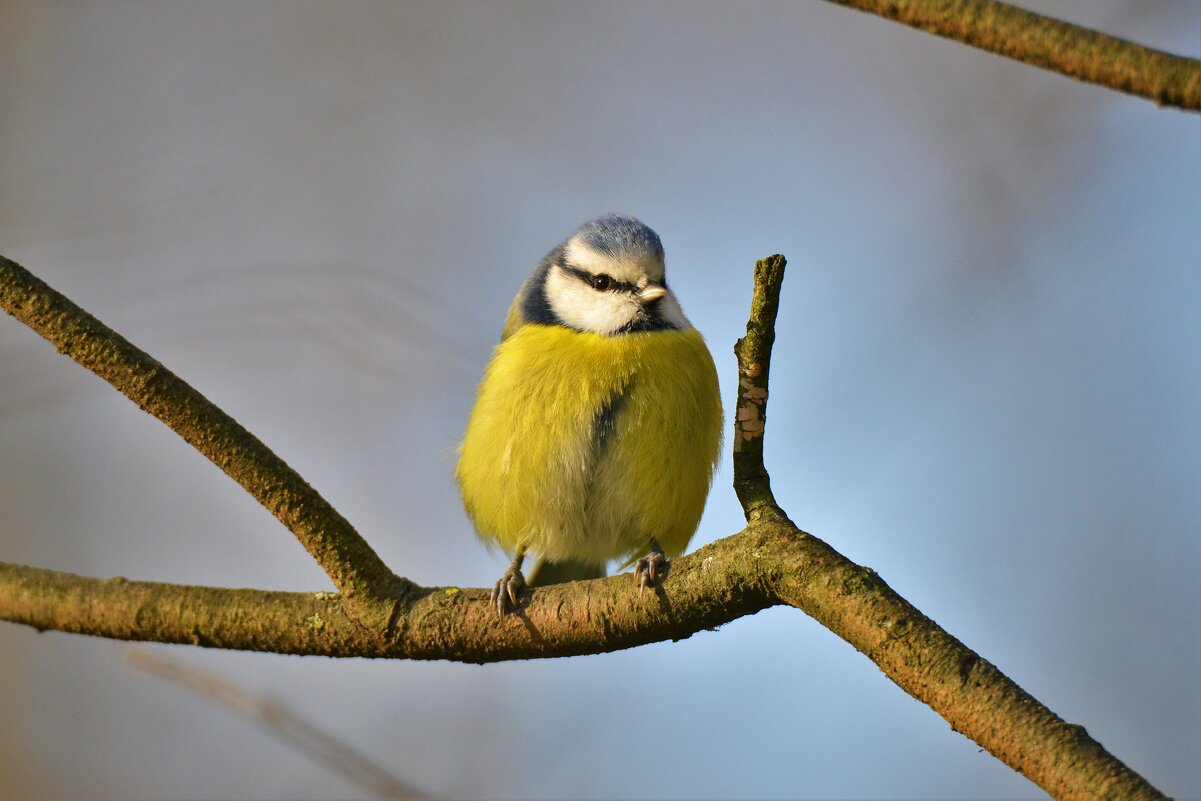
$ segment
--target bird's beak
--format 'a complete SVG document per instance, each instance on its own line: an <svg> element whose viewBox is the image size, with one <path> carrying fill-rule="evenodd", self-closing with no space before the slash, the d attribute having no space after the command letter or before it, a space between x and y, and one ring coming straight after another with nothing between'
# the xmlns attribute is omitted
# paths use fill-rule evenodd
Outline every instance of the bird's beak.
<svg viewBox="0 0 1201 801"><path fill-rule="evenodd" d="M655 283L648 283L638 291L638 297L640 301L643 305L648 305L660 299L667 294L667 290L665 286Z"/></svg>

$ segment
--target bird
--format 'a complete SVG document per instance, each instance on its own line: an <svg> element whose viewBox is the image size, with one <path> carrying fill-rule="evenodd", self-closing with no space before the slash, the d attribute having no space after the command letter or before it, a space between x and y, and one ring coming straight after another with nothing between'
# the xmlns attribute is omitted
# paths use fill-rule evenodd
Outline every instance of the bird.
<svg viewBox="0 0 1201 801"><path fill-rule="evenodd" d="M723 419L716 367L702 337L685 316L666 279L664 248L655 231L631 215L607 214L586 222L538 262L512 301L500 337L482 377L460 447L455 473L465 509L479 537L513 555L512 563L492 589L490 601L502 617L519 607L525 588L605 576L609 562L623 559L622 569L633 564L637 592L658 586L672 559L682 554L698 527L720 453ZM521 569L528 553L539 557L527 581Z"/></svg>

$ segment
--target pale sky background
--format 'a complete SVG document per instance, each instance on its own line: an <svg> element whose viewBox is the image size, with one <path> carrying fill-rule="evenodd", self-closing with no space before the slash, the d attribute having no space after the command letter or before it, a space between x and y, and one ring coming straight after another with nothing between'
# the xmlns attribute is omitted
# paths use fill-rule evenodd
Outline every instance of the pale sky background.
<svg viewBox="0 0 1201 801"><path fill-rule="evenodd" d="M729 405L736 377L730 347L746 322L753 260L779 251L789 258L774 365L766 456L779 499L796 522L879 574L929 616L1172 796L1201 798L1201 124L1200 118L1027 67L824 2L414 3L4 2L0 15L0 249L151 353L260 436L344 513L398 572L424 584L490 585L506 562L474 538L452 483L453 452L509 300L534 262L584 220L609 210L637 214L662 235L673 288L715 353ZM865 657L794 609L776 609L679 642L584 658L484 666L292 657L148 646L277 698L416 784L452 798L1028 798L1042 794L887 680ZM283 527L178 437L7 316L0 318L0 559L96 576L297 590L328 590L328 580ZM0 623L0 797L34 799L341 799L363 792L210 703L124 666L126 645ZM1201 54L1201 4L1189 1L1026 0L1025 6L1181 54ZM693 547L741 528L727 456Z"/></svg>

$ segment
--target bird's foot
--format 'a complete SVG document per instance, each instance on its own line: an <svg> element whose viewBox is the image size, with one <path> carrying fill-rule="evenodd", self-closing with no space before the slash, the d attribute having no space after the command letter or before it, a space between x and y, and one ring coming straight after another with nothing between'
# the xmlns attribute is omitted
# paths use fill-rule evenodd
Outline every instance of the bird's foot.
<svg viewBox="0 0 1201 801"><path fill-rule="evenodd" d="M502 617L511 610L516 610L519 606L519 598L526 588L526 582L521 569L521 561L519 557L510 566L496 583L490 595L491 603Z"/></svg>
<svg viewBox="0 0 1201 801"><path fill-rule="evenodd" d="M647 588L656 586L657 581L666 574L669 563L665 555L656 543L652 542L650 553L636 561L634 575L639 591L639 596Z"/></svg>

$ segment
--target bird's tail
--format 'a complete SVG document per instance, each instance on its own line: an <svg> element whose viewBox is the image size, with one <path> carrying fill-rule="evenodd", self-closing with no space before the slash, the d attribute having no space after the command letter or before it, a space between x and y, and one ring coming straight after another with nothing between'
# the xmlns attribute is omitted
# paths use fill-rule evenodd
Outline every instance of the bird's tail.
<svg viewBox="0 0 1201 801"><path fill-rule="evenodd" d="M532 586L543 586L587 579L602 578L607 575L605 566L570 559L557 561L551 561L545 558L539 558L527 578L527 585Z"/></svg>

